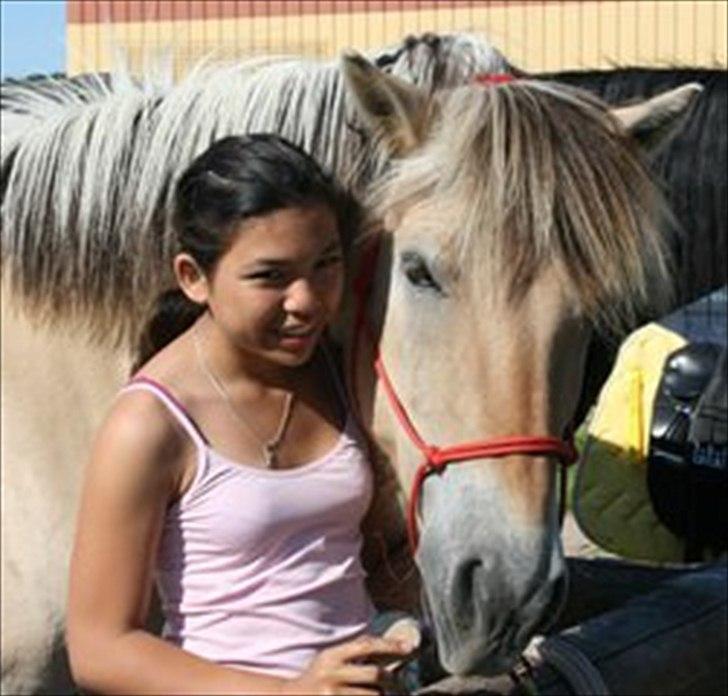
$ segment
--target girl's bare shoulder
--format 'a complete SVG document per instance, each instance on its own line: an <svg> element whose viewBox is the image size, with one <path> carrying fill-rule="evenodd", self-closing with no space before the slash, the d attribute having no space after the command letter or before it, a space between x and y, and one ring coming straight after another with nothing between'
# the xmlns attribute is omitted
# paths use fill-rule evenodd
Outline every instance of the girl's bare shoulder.
<svg viewBox="0 0 728 696"><path fill-rule="evenodd" d="M92 451L90 467L99 476L105 479L130 480L173 494L185 469L186 456L190 449L189 438L164 403L154 394L142 389L130 389L119 394L97 433Z"/></svg>
<svg viewBox="0 0 728 696"><path fill-rule="evenodd" d="M159 395L148 389L124 389L116 400L107 420L113 432L122 437L127 437L136 444L150 447L157 452L187 444L183 428ZM147 380L157 385L166 396L185 411L190 412L188 401L193 400L196 386L194 354L191 353L189 336L183 334L163 349L137 371L135 379L142 381Z"/></svg>

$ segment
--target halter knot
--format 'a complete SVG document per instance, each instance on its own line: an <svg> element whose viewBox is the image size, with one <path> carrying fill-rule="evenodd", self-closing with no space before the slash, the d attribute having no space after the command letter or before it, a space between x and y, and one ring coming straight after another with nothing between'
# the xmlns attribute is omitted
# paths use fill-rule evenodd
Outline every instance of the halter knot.
<svg viewBox="0 0 728 696"><path fill-rule="evenodd" d="M442 457L442 452L441 448L435 445L426 445L423 450L426 461L426 466L429 471L439 471L445 468L447 460Z"/></svg>

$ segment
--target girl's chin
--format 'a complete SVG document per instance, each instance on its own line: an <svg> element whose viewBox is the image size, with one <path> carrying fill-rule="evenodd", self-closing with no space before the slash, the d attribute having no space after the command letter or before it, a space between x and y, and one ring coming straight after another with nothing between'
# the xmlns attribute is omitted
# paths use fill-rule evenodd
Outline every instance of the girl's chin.
<svg viewBox="0 0 728 696"><path fill-rule="evenodd" d="M292 355L303 355L310 354L315 348L318 338L318 334L313 334L308 336L284 337L279 338L278 345L279 350Z"/></svg>
<svg viewBox="0 0 728 696"><path fill-rule="evenodd" d="M277 339L270 352L272 358L275 355L275 359L290 365L301 365L308 361L313 355L318 344L319 335L312 337L302 337Z"/></svg>

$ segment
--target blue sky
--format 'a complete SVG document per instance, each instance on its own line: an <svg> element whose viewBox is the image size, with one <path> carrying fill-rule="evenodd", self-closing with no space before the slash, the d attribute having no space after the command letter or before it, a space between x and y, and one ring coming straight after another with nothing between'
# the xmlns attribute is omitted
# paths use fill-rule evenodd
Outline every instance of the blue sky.
<svg viewBox="0 0 728 696"><path fill-rule="evenodd" d="M65 0L0 0L1 40L0 71L3 77L23 77L32 73L65 71Z"/></svg>

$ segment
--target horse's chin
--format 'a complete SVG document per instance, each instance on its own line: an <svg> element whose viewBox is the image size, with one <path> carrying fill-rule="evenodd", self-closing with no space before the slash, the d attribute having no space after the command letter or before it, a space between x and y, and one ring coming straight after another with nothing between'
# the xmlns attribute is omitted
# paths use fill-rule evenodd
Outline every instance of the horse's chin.
<svg viewBox="0 0 728 696"><path fill-rule="evenodd" d="M467 641L440 651L439 658L444 668L451 674L456 676L479 675L489 677L505 673L514 667L518 658L525 646L515 646L508 648L499 645L494 652L484 652L483 647L480 641Z"/></svg>
<svg viewBox="0 0 728 696"><path fill-rule="evenodd" d="M441 625L434 621L436 642L438 646L438 656L443 667L451 674L462 676L477 674L486 677L490 677L506 673L514 667L533 636L546 631L552 626L562 609L565 596L563 580L559 580L556 587L545 588L541 601L535 600L534 604L539 607L529 619L515 619L505 632L487 636L484 631L475 630L464 635L453 630L454 624Z"/></svg>

